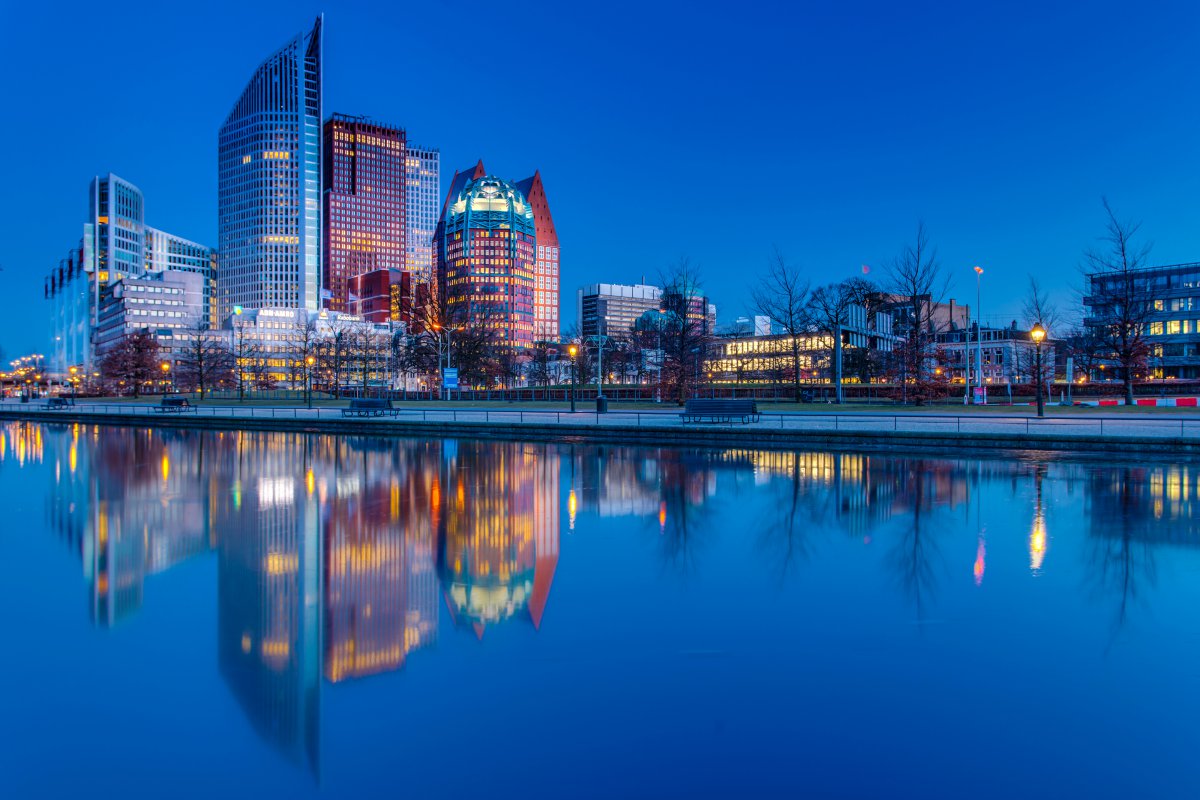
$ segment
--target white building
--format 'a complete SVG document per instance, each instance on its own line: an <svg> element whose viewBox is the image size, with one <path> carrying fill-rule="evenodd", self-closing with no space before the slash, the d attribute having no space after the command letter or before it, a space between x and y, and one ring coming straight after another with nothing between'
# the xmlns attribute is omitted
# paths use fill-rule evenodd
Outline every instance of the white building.
<svg viewBox="0 0 1200 800"><path fill-rule="evenodd" d="M431 284L433 276L433 238L440 211L440 152L435 149L425 148L409 143L406 154L406 267L420 283Z"/></svg>

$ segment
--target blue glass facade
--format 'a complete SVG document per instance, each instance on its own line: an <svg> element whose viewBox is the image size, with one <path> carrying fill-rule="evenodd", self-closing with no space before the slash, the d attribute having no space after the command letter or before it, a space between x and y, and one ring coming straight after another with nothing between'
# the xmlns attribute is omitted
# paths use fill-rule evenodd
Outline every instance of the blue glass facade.
<svg viewBox="0 0 1200 800"><path fill-rule="evenodd" d="M318 17L310 31L298 35L259 66L221 127L218 152L218 314L223 321L237 305L246 308L281 307L316 311L320 305L322 104L321 98L322 18Z"/></svg>

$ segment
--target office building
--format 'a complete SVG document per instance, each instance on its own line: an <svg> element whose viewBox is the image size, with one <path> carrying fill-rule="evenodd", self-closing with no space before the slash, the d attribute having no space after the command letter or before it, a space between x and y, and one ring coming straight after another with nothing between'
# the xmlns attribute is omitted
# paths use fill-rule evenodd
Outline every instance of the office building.
<svg viewBox="0 0 1200 800"><path fill-rule="evenodd" d="M1112 309L1132 302L1143 302L1149 307L1142 321L1137 314L1125 314L1126 318L1143 322L1146 347L1145 366L1140 376L1162 379L1200 379L1200 263L1183 263L1143 268L1127 274L1115 273L1090 274L1086 278L1084 327L1098 331L1121 316ZM1112 378L1119 372L1115 354L1109 353L1096 360L1096 371L1086 377L1093 379Z"/></svg>
<svg viewBox="0 0 1200 800"><path fill-rule="evenodd" d="M169 271L193 273L201 276L203 312L200 319L212 329L218 326L216 299L216 253L213 249L151 227L145 226L145 271L152 274Z"/></svg>
<svg viewBox="0 0 1200 800"><path fill-rule="evenodd" d="M338 311L349 310L348 282L357 276L378 270L403 269L406 265L406 136L403 129L378 124L365 118L335 114L324 125L324 216L323 307Z"/></svg>
<svg viewBox="0 0 1200 800"><path fill-rule="evenodd" d="M593 284L577 290L577 314L582 335L586 337L600 334L622 336L630 332L635 322L647 311L659 309L662 299L662 290L658 287L649 285Z"/></svg>
<svg viewBox="0 0 1200 800"><path fill-rule="evenodd" d="M534 341L558 342L560 333L559 317L560 297L560 256L559 243L540 173L536 171L532 177L519 181L515 185L526 197L533 210L537 248L537 257L535 263L534 313Z"/></svg>
<svg viewBox="0 0 1200 800"><path fill-rule="evenodd" d="M319 16L310 31L295 36L256 70L219 130L218 150L218 314L223 321L236 308L284 307L318 311L320 299L322 142L322 20Z"/></svg>
<svg viewBox="0 0 1200 800"><path fill-rule="evenodd" d="M439 216L439 209L442 198L440 191L440 155L439 150L408 144L406 148L406 269L411 272L417 283L428 285L434 282L434 266L433 239Z"/></svg>
<svg viewBox="0 0 1200 800"><path fill-rule="evenodd" d="M127 276L117 281L103 293L95 334L96 356L99 361L126 336L134 333L147 332L153 335L160 348L159 355L165 361L173 363L181 352L188 333L206 313L204 298L204 277L195 273L166 271L138 277Z"/></svg>
<svg viewBox="0 0 1200 800"><path fill-rule="evenodd" d="M131 278L143 278L167 272L198 274L203 300L198 308L210 309L200 318L213 322L214 291L214 253L212 249L145 224L145 197L138 187L112 173L94 178L89 185L89 216L83 226L83 236L45 279L44 296L50 303L53 328L50 370L64 374L72 365L90 372L96 365L100 310L116 284Z"/></svg>
<svg viewBox="0 0 1200 800"><path fill-rule="evenodd" d="M377 323L392 322L412 322L413 291L411 273L398 269L380 269L354 276L348 283L349 312L369 322Z"/></svg>
<svg viewBox="0 0 1200 800"><path fill-rule="evenodd" d="M485 326L493 331L500 346L521 350L533 345L533 318L536 240L533 211L523 193L514 185L494 176L468 177L464 174L456 174L434 237L439 290L447 319L452 323L470 323Z"/></svg>

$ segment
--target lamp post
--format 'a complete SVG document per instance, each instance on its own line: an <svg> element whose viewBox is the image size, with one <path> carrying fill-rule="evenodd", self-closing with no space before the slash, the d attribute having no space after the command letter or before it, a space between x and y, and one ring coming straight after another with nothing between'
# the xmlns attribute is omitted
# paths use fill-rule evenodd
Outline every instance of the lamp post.
<svg viewBox="0 0 1200 800"><path fill-rule="evenodd" d="M71 396L72 406L75 403L77 391L77 376L78 368L75 366L69 366L71 390L72 388Z"/></svg>
<svg viewBox="0 0 1200 800"><path fill-rule="evenodd" d="M316 359L311 354L305 357L306 373L306 393L307 407L312 410L312 394L311 371Z"/></svg>
<svg viewBox="0 0 1200 800"><path fill-rule="evenodd" d="M1031 337L1035 343L1036 355L1035 365L1036 375L1037 409L1037 417L1044 417L1044 398L1042 392L1042 342L1046 336L1046 332L1040 322L1034 325L1031 331Z"/></svg>
<svg viewBox="0 0 1200 800"><path fill-rule="evenodd" d="M578 352L578 346L573 343L569 345L568 350L571 360L571 378L570 401L570 409L573 414L576 410L576 359Z"/></svg>
<svg viewBox="0 0 1200 800"><path fill-rule="evenodd" d="M163 361L160 366L163 376L164 384L170 380L170 365L168 361ZM173 392L173 380L168 388Z"/></svg>
<svg viewBox="0 0 1200 800"><path fill-rule="evenodd" d="M977 385L979 388L980 399L983 399L983 388L984 384L982 368L983 367L982 354L982 327L981 304L981 277L983 273L983 269L979 266L975 266L974 270L977 276L977 297L976 320L976 343L977 347L976 356L976 367Z"/></svg>

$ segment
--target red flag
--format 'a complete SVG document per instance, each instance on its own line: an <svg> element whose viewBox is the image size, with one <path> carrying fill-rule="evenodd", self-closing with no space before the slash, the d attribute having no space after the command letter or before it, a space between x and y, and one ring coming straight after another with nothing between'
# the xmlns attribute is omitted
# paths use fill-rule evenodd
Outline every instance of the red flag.
<svg viewBox="0 0 1200 800"><path fill-rule="evenodd" d="M867 265L864 264L861 266L862 272L864 275L869 273L870 269L871 268Z"/></svg>

